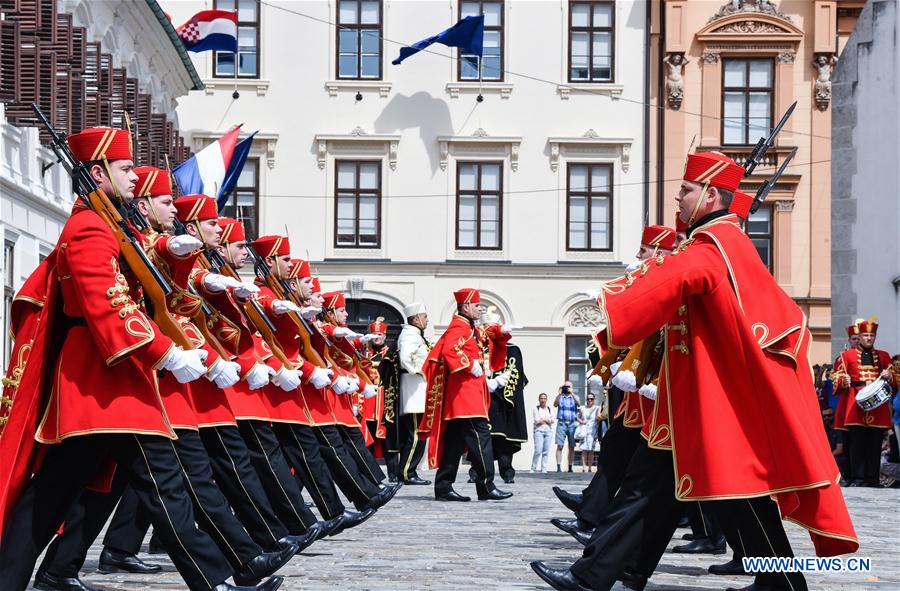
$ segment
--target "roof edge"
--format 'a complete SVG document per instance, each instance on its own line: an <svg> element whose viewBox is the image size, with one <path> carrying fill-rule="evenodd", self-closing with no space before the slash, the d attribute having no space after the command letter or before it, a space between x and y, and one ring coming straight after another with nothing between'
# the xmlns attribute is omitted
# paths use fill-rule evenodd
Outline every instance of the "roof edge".
<svg viewBox="0 0 900 591"><path fill-rule="evenodd" d="M193 84L192 90L203 90L205 86L195 68L192 61L175 29L160 6L157 0L146 0L146 3L157 18L178 53L181 60L190 77Z"/></svg>

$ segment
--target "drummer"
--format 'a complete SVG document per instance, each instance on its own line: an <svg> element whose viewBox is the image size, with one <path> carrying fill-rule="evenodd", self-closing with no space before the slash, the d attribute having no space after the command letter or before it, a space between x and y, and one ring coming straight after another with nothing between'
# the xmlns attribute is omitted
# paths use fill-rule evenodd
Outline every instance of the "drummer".
<svg viewBox="0 0 900 591"><path fill-rule="evenodd" d="M844 351L840 356L833 379L836 386L836 392L840 398L836 414L835 426L848 432L850 471L850 486L857 487L864 486L879 487L880 459L884 430L891 428L891 406L883 403L897 390L898 378L891 369L891 359L888 353L874 348L878 328L877 319L873 317L868 320L857 320L859 343L853 348ZM873 385L878 379L883 380L883 384Z"/></svg>

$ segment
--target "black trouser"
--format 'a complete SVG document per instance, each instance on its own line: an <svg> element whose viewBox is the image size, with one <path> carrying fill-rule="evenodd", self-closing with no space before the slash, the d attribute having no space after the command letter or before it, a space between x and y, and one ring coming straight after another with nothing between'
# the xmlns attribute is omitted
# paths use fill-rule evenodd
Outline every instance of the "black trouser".
<svg viewBox="0 0 900 591"><path fill-rule="evenodd" d="M792 548L785 532L777 504L769 497L758 497L754 498L704 502L705 507L713 509L726 532L730 530L737 532L739 548L734 546L735 554L741 553L749 557L793 557ZM755 578L755 583L795 591L805 591L807 586L804 576L800 573L758 573Z"/></svg>
<svg viewBox="0 0 900 591"><path fill-rule="evenodd" d="M722 538L723 534L717 517L710 507L705 503L697 501L698 502L687 502L685 508L690 524L693 533L696 538L709 538L716 541Z"/></svg>
<svg viewBox="0 0 900 591"><path fill-rule="evenodd" d="M397 427L400 440L399 465L399 479L403 481L418 477L417 469L421 462L425 452L426 444L425 440L419 440L417 430L422 415L418 413L398 415L398 423Z"/></svg>
<svg viewBox="0 0 900 591"><path fill-rule="evenodd" d="M127 487L122 496L107 529L103 542L104 546L125 553L135 555L139 553L143 541L150 526L149 516L140 506L131 488Z"/></svg>
<svg viewBox="0 0 900 591"><path fill-rule="evenodd" d="M38 572L46 572L58 577L69 578L77 577L85 561L87 553L118 502L124 498L124 490L136 507L139 503L138 495L128 485L128 475L126 471L117 469L108 492L99 492L85 488L66 514L63 532L55 537L47 548L44 558L38 568ZM147 520L149 527L149 513L144 510Z"/></svg>
<svg viewBox="0 0 900 591"><path fill-rule="evenodd" d="M514 479L516 472L512 464L512 456L521 449L521 444L517 442L511 442L505 437L491 435L492 443L494 455L497 461L498 472L503 480L510 480Z"/></svg>
<svg viewBox="0 0 900 591"><path fill-rule="evenodd" d="M249 450L250 458L257 473L271 505L279 519L288 529L291 534L300 534L317 522L316 516L310 511L302 497L299 482L292 474L276 435L268 423L254 420L238 420L238 428Z"/></svg>
<svg viewBox="0 0 900 591"><path fill-rule="evenodd" d="M295 475L307 490L323 518L327 520L336 517L346 510L340 499L328 467L320 452L320 445L312 427L307 425L275 422L272 427L281 445L286 459L295 471Z"/></svg>
<svg viewBox="0 0 900 591"><path fill-rule="evenodd" d="M184 493L184 480L170 441L159 436L128 434L100 434L72 437L49 447L46 457L16 503L0 543L0 570L3 574L3 587L12 591L26 590L36 560L64 519L68 510L107 456L112 453L118 464L118 469L125 471L142 505L146 507L170 557L190 589L207 591L222 582L234 572L209 536L195 528L195 513L188 498Z"/></svg>
<svg viewBox="0 0 900 591"><path fill-rule="evenodd" d="M851 481L862 481L871 486L878 486L880 479L880 461L881 451L884 434L884 428L854 426L847 426L849 445L850 475Z"/></svg>
<svg viewBox="0 0 900 591"><path fill-rule="evenodd" d="M472 465L476 472L476 489L479 496L485 495L495 488L493 481L494 477L493 452L490 434L490 426L485 418L469 418L451 419L447 421L443 435L443 451L435 478L435 496L447 495L451 490L457 475L460 459L467 447L471 451Z"/></svg>
<svg viewBox="0 0 900 591"><path fill-rule="evenodd" d="M393 425L385 422L384 427L386 434L386 439L377 439L367 448L374 458L377 449L380 445L388 478L392 481L398 479L399 467L399 449L389 450L389 440L394 435L393 430ZM372 420L367 420L365 424L374 438L377 430L377 422Z"/></svg>
<svg viewBox="0 0 900 591"><path fill-rule="evenodd" d="M236 426L200 427L200 437L207 452L216 484L225 496L241 523L257 544L263 548L271 551L279 548L278 540L289 534L287 527L280 521L269 503L266 492L253 465L248 448Z"/></svg>
<svg viewBox="0 0 900 591"><path fill-rule="evenodd" d="M579 579L595 590L608 590L613 586L628 560L637 555L642 543L649 540L657 542L654 549L661 556L677 525L682 513L674 496L675 482L671 451L649 449L645 443L635 450L620 489L610 505L607 515L596 525L596 529L581 558L572 565L571 570ZM658 550L658 543L663 537L662 550Z"/></svg>
<svg viewBox="0 0 900 591"><path fill-rule="evenodd" d="M367 506L372 497L376 496L380 491L378 486L360 472L355 459L345 445L341 433L336 425L317 425L312 428L320 445L320 452L327 465L334 481L346 497L360 510Z"/></svg>
<svg viewBox="0 0 900 591"><path fill-rule="evenodd" d="M356 463L358 470L372 482L376 485L384 481L386 477L378 463L366 445L364 436L358 427L349 427L337 424L337 428L349 453Z"/></svg>
<svg viewBox="0 0 900 591"><path fill-rule="evenodd" d="M605 516L609 509L609 505L622 483L630 460L636 449L644 442L639 429L625 427L621 416L614 420L601 439L598 461L598 468L587 488L583 489L583 503L576 516L592 526L596 526Z"/></svg>

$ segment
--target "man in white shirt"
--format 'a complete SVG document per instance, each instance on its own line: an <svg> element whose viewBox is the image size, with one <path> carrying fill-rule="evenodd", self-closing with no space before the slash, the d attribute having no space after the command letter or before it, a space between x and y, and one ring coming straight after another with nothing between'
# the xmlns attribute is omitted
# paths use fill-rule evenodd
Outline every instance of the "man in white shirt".
<svg viewBox="0 0 900 591"><path fill-rule="evenodd" d="M407 485L430 485L431 482L420 478L416 471L425 452L425 441L419 439L416 431L425 409L426 391L426 380L422 372L425 361L433 345L424 335L429 320L426 309L423 303L413 303L404 307L405 323L398 338L398 353L401 370L400 383L400 412L398 428L401 445L399 457L399 479Z"/></svg>

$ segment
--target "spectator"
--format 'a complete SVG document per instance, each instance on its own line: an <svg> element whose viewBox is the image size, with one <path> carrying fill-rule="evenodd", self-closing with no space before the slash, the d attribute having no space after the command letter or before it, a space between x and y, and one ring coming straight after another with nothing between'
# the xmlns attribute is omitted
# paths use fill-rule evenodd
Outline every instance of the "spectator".
<svg viewBox="0 0 900 591"><path fill-rule="evenodd" d="M900 395L895 393L892 404L893 404L892 415L892 424L894 436L894 444L900 448ZM900 377L900 354L892 356L891 369L895 376ZM891 458L896 460L900 461L900 458Z"/></svg>
<svg viewBox="0 0 900 591"><path fill-rule="evenodd" d="M842 483L846 481L849 477L849 458L845 448L844 437L844 431L834 428L834 424L835 410L829 406L825 400L820 400L820 407L822 410L823 424L830 444L831 450L840 471Z"/></svg>
<svg viewBox="0 0 900 591"><path fill-rule="evenodd" d="M547 405L548 397L546 393L540 393L538 401L538 405L533 409L534 443L534 452L531 469L532 473L538 471L538 461L540 460L540 469L542 473L547 473L547 467L549 451L551 444L552 426L555 420L552 411Z"/></svg>
<svg viewBox="0 0 900 591"><path fill-rule="evenodd" d="M838 395L834 391L834 385L832 379L832 374L833 368L831 364L826 364L822 366L822 373L820 398L825 400L831 408L836 410L839 399Z"/></svg>
<svg viewBox="0 0 900 591"><path fill-rule="evenodd" d="M567 439L569 448L568 463L568 472L573 472L573 460L576 442L575 435L578 413L581 404L578 398L572 391L572 383L568 381L560 388L552 406L557 409L557 416L556 439L557 449L556 454L557 472L561 472L562 451Z"/></svg>
<svg viewBox="0 0 900 591"><path fill-rule="evenodd" d="M601 407L595 404L595 394L589 393L586 400L586 405L582 407L578 419L578 423L584 425L584 437L578 447L581 452L583 471L588 472L593 471L594 457L594 451L598 437L599 428L601 419L600 413Z"/></svg>

